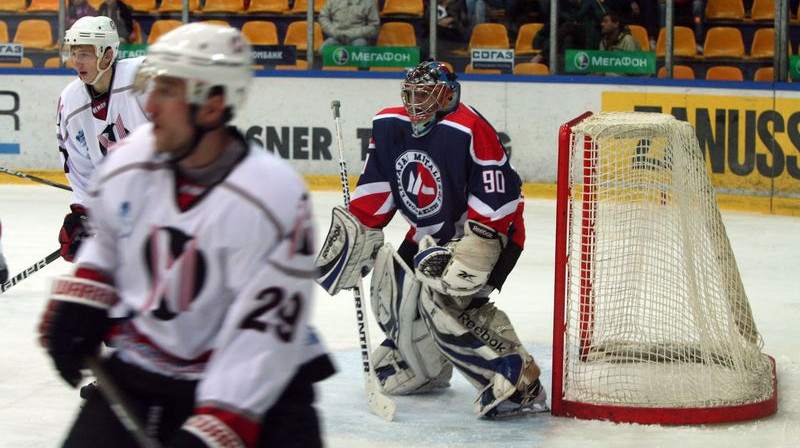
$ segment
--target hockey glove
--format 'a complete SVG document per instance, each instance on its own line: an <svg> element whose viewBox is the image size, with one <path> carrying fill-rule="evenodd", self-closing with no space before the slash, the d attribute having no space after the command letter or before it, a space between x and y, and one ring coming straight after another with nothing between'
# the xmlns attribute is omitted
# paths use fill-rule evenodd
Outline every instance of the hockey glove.
<svg viewBox="0 0 800 448"><path fill-rule="evenodd" d="M248 446L232 428L226 424L223 420L212 414L195 414L189 418L175 435L167 446L170 448L246 448Z"/></svg>
<svg viewBox="0 0 800 448"><path fill-rule="evenodd" d="M66 382L75 388L83 378L81 371L86 356L97 356L103 338L110 326L106 311L118 300L112 285L87 279L70 276L63 276L54 279L50 300L39 325L40 343L47 351L60 375Z"/></svg>
<svg viewBox="0 0 800 448"><path fill-rule="evenodd" d="M86 212L83 206L75 204L70 206L71 212L65 216L62 227L60 230L58 239L61 246L61 256L67 261L72 262L78 250L83 239L89 235L86 224L87 220Z"/></svg>
<svg viewBox="0 0 800 448"><path fill-rule="evenodd" d="M476 221L468 220L465 225L465 233L462 238L451 241L445 247L437 246L432 237L426 236L420 243L420 249L414 258L417 280L443 294L451 296L466 296L476 293L485 285L504 246L506 237L495 230Z"/></svg>

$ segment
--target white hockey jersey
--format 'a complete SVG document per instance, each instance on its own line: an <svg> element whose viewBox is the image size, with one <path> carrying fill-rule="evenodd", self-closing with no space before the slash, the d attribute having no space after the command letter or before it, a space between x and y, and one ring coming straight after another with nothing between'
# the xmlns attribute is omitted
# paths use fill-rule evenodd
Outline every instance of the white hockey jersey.
<svg viewBox="0 0 800 448"><path fill-rule="evenodd" d="M135 75L144 58L140 57L116 61L109 93L93 97L88 86L78 78L65 87L60 96L57 113L57 137L64 171L73 190L73 197L70 203L85 205L88 184L92 171L102 162L111 146L148 120L143 107L146 99L145 95L134 92L133 86Z"/></svg>
<svg viewBox="0 0 800 448"><path fill-rule="evenodd" d="M143 125L115 147L95 173L89 199L90 219L95 235L84 242L76 264L111 274L120 300L136 314L111 341L122 360L160 374L183 379L199 379L197 406L210 403L254 419L274 404L301 364L326 352L308 325L314 287L314 229L305 181L287 163L254 145L223 180L212 186L187 209L182 210L177 206L175 169L154 152L151 124Z"/></svg>

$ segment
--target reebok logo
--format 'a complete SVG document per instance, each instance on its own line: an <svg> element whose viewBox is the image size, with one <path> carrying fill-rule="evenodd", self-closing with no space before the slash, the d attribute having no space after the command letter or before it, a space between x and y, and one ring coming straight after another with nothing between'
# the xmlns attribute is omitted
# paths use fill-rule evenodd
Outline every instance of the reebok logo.
<svg viewBox="0 0 800 448"><path fill-rule="evenodd" d="M480 237L487 239L496 239L496 232L475 222L470 222L469 226L472 233Z"/></svg>
<svg viewBox="0 0 800 448"><path fill-rule="evenodd" d="M462 312L459 316L459 321L474 335L490 347L500 354L502 354L510 348L505 345L505 341L499 339L494 332L475 323L466 312Z"/></svg>

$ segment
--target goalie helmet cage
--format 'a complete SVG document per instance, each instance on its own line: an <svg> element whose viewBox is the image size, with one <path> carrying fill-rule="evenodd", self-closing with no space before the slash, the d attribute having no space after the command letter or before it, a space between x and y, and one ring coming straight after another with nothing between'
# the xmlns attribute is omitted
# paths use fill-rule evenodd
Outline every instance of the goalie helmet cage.
<svg viewBox="0 0 800 448"><path fill-rule="evenodd" d="M695 424L746 421L777 412L777 382L774 359L760 352L763 344L755 325L730 244L723 225L704 160L691 125L664 114L628 112L586 113L561 126L559 140L556 240L552 413L560 416L651 424Z"/></svg>

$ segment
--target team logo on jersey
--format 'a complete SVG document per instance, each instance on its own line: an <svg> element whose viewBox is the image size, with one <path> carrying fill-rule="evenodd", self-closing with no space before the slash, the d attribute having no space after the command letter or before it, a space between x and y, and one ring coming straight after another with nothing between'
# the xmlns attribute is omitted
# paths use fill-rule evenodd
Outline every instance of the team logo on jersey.
<svg viewBox="0 0 800 448"><path fill-rule="evenodd" d="M406 208L420 218L428 217L437 214L442 206L442 182L439 168L425 152L411 150L405 152L398 157L395 163L395 170L401 198Z"/></svg>
<svg viewBox="0 0 800 448"><path fill-rule="evenodd" d="M122 116L118 115L116 120L112 123L107 125L98 137L99 146L101 153L105 156L110 148L117 142L121 140L128 135L129 131L125 127L122 120Z"/></svg>
<svg viewBox="0 0 800 448"><path fill-rule="evenodd" d="M179 312L187 311L202 289L206 279L207 265L204 254L198 249L196 239L180 230L170 227L154 228L144 247L144 257L150 279L151 291L143 309L157 319L168 321L176 317Z"/></svg>

